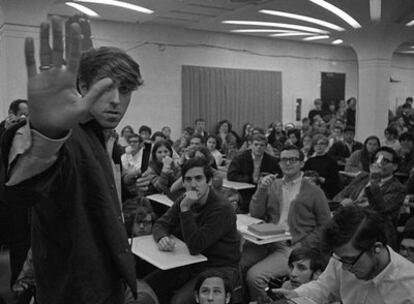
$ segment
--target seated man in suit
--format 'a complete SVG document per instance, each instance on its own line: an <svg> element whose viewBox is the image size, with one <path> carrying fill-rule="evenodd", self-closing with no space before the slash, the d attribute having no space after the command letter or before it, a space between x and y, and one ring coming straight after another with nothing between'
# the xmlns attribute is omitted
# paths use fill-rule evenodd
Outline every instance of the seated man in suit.
<svg viewBox="0 0 414 304"><path fill-rule="evenodd" d="M200 272L213 269L223 272L233 285L239 277L240 239L236 226L236 217L232 206L226 199L218 194L208 185L213 176L212 170L205 158L196 157L186 161L182 168L182 177L186 192L174 204L155 224L152 233L160 251L174 251L174 240L171 235L178 237L184 241L192 255L203 254L209 259L205 262L167 270L158 270L146 277L146 281L156 293L161 303L186 304L194 303L194 287L197 276Z"/></svg>
<svg viewBox="0 0 414 304"><path fill-rule="evenodd" d="M355 128L351 126L347 126L343 132L343 139L335 141L330 146L328 153L329 156L336 160L341 170L344 168L346 161L354 151L362 149L363 147L362 143L354 140L355 134ZM333 129L342 134L342 127L337 126Z"/></svg>
<svg viewBox="0 0 414 304"><path fill-rule="evenodd" d="M319 234L322 226L330 220L330 213L326 197L321 189L303 178L302 170L304 155L296 146L287 146L281 151L280 165L284 175L283 179L276 179L275 175L264 176L251 200L250 211L251 216L285 227L292 234L292 243L294 247L306 246L314 248L319 246ZM268 284L269 280L277 276L287 274L288 257L290 253L290 248L285 242L281 242L264 245L256 245L247 241L243 247L241 266L243 271L249 268L246 279L251 299L254 300L265 295L264 289Z"/></svg>
<svg viewBox="0 0 414 304"><path fill-rule="evenodd" d="M395 233L392 226L396 221L398 217L400 209L404 201L405 195L405 188L393 175L398 168L399 158L395 151L389 147L382 147L376 152L374 164L371 165L371 173L362 172L345 188L334 197L333 201L340 202L344 206L346 206L354 204L372 208L380 213L390 220L388 229L387 229L390 245L396 247Z"/></svg>
<svg viewBox="0 0 414 304"><path fill-rule="evenodd" d="M233 158L228 169L227 176L228 180L233 181L257 184L259 180L263 175L270 174L282 174L278 163L278 159L265 152L267 145L267 138L261 134L257 134L253 136L251 148L239 154ZM248 208L248 204L255 190L248 189L241 192L244 204L240 209L247 212Z"/></svg>

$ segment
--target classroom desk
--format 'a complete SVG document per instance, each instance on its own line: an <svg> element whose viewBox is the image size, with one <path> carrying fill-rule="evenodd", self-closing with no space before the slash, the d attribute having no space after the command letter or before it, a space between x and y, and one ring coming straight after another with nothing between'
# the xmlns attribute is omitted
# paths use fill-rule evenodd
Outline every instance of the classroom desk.
<svg viewBox="0 0 414 304"><path fill-rule="evenodd" d="M132 252L144 260L161 269L161 270L165 270L179 267L202 262L207 261L207 259L204 255L200 254L196 255L191 255L185 243L179 239L173 237L175 241L175 247L173 251L169 252L160 251L157 246L154 240L152 235L142 236L133 238L132 243Z"/></svg>
<svg viewBox="0 0 414 304"><path fill-rule="evenodd" d="M162 194L156 193L158 194L154 194L146 196L146 198L150 200L164 205L168 207L171 207L174 203L167 195L163 194Z"/></svg>
<svg viewBox="0 0 414 304"><path fill-rule="evenodd" d="M224 180L223 178L223 187L231 189L238 190L252 189L256 187L256 185L242 182L229 181L226 177Z"/></svg>
<svg viewBox="0 0 414 304"><path fill-rule="evenodd" d="M263 222L263 220L255 218L245 214L237 214L237 229L242 235L244 239L256 244L260 245L278 242L290 240L292 239L290 233L288 232L281 234L265 236L259 236L248 230L248 225L253 224L259 223Z"/></svg>

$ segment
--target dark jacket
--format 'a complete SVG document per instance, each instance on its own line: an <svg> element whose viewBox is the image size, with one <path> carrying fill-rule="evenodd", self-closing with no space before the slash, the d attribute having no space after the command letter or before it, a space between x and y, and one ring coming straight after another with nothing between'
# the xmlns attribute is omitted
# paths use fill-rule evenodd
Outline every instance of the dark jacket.
<svg viewBox="0 0 414 304"><path fill-rule="evenodd" d="M227 176L228 180L233 181L244 182L249 183L253 183L253 176L254 167L252 155L252 151L249 149L234 157L230 164L228 169ZM260 169L260 172L264 172L274 174L276 173L282 176L282 172L280 168L278 163L278 159L266 153L264 153Z"/></svg>
<svg viewBox="0 0 414 304"><path fill-rule="evenodd" d="M342 141L338 141L333 144L329 150L328 154L336 161L340 161L345 162L345 159L349 157L352 153L353 152L357 150L361 150L363 148L363 144L357 141L354 141L352 145L352 151L349 151L349 149L347 145Z"/></svg>
<svg viewBox="0 0 414 304"><path fill-rule="evenodd" d="M0 193L8 203L16 205L33 206L32 231L32 246L36 280L38 302L43 304L54 303L83 303L87 304L96 303L123 303L126 282L136 295L136 282L133 257L131 253L122 219L112 168L105 147L102 131L96 122L92 121L85 124L77 126L72 130L72 135L65 143L59 152L58 160L44 172L17 185L6 187L2 182ZM3 148L3 158L6 162L11 140L4 140ZM114 161L119 164L119 154L114 150Z"/></svg>

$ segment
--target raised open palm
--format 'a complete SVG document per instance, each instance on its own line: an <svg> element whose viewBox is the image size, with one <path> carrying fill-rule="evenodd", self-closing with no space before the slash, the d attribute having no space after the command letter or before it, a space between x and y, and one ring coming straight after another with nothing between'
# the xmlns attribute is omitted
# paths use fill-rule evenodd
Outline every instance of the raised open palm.
<svg viewBox="0 0 414 304"><path fill-rule="evenodd" d="M81 30L78 24L72 24L69 42L69 54L66 54L66 65L64 65L63 52L63 45L62 24L60 18L52 17L52 24L53 50L50 46L49 41L49 23L42 23L40 30L40 63L39 72L37 72L33 39L31 38L26 38L25 45L25 54L28 77L28 103L30 116L30 120L32 127L47 136L54 138L60 137L86 116L90 108L112 84L112 80L108 78L103 79L99 81L91 88L86 96L81 97L76 89L76 84L77 72L81 54Z"/></svg>

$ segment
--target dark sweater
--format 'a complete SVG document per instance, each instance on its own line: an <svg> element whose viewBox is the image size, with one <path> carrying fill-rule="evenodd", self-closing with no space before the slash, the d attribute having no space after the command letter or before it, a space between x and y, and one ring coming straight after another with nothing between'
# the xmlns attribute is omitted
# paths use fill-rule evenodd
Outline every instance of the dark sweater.
<svg viewBox="0 0 414 304"><path fill-rule="evenodd" d="M191 254L195 255L201 253L209 259L203 265L207 267L238 267L240 256L240 239L236 225L236 215L230 203L216 193L210 188L207 201L199 210L193 211L181 212L180 207L182 197L177 200L174 204L155 224L153 228L153 237L157 243L161 238L172 234L185 242Z"/></svg>

